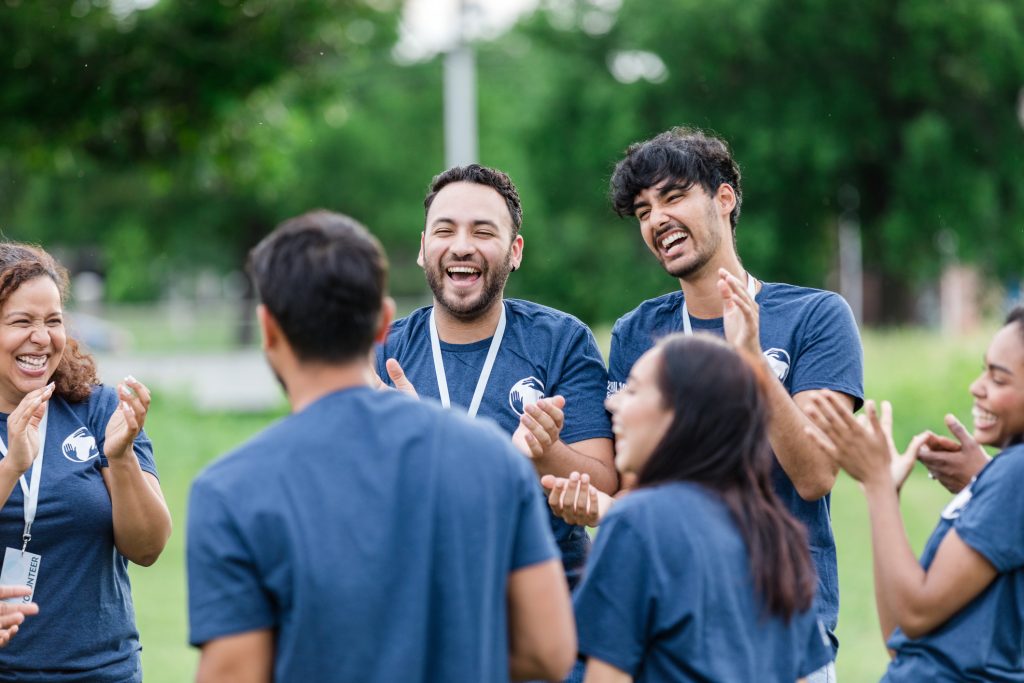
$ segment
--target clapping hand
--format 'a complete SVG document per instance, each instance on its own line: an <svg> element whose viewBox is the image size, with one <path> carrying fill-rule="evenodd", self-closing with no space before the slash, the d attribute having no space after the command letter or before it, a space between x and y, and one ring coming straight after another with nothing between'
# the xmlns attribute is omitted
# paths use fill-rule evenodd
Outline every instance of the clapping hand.
<svg viewBox="0 0 1024 683"><path fill-rule="evenodd" d="M120 402L108 422L105 434L104 453L108 460L116 460L126 457L131 453L134 440L142 430L151 400L151 395L147 387L130 375L116 386Z"/></svg>
<svg viewBox="0 0 1024 683"><path fill-rule="evenodd" d="M525 405L519 426L513 434L513 443L523 454L532 459L542 459L552 446L559 441L561 429L564 425L564 415L565 397L557 395L552 397L539 399L536 403Z"/></svg>
<svg viewBox="0 0 1024 683"><path fill-rule="evenodd" d="M19 474L26 472L31 466L39 452L40 442L39 426L55 387L54 382L43 387L27 393L8 418L8 451L4 461L10 463Z"/></svg>

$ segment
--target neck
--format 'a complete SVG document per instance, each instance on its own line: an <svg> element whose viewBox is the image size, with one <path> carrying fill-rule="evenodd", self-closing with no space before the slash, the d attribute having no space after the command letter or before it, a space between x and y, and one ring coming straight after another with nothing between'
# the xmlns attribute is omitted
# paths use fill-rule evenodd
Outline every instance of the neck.
<svg viewBox="0 0 1024 683"><path fill-rule="evenodd" d="M747 275L735 253L729 249L729 253L721 258L712 259L697 272L679 280L685 299L688 312L692 317L707 319L723 317L723 301L718 289L719 269L723 268L736 277L745 285Z"/></svg>
<svg viewBox="0 0 1024 683"><path fill-rule="evenodd" d="M368 358L340 365L321 363L304 363L294 366L288 374L280 379L285 386L288 399L293 413L299 412L326 395L348 388L372 386L371 379L373 371Z"/></svg>
<svg viewBox="0 0 1024 683"><path fill-rule="evenodd" d="M454 316L435 299L433 309L439 337L441 341L454 344L468 344L492 337L496 332L503 305L503 299L499 297L484 311L479 315L471 319L461 318Z"/></svg>

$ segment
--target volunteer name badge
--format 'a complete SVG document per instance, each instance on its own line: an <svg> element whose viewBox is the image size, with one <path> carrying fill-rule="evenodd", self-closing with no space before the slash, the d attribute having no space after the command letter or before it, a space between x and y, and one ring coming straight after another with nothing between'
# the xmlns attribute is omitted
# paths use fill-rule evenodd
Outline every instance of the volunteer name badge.
<svg viewBox="0 0 1024 683"><path fill-rule="evenodd" d="M14 603L27 603L32 601L41 561L41 555L14 548L6 547L4 559L0 576L0 585L9 585L28 586L31 591L29 595L6 598L3 602Z"/></svg>

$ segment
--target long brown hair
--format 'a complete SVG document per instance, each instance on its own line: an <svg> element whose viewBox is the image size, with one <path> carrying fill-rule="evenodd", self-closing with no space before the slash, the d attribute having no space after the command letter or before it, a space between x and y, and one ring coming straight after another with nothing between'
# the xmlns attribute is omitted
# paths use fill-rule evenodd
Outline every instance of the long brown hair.
<svg viewBox="0 0 1024 683"><path fill-rule="evenodd" d="M806 530L788 511L776 495L771 483L772 454L767 437L767 411L762 388L765 378L733 348L719 338L701 334L690 336L675 334L658 343L661 353L657 379L665 407L674 410L674 417L665 434L638 475L639 487L674 481L695 481L718 494L729 510L745 542L756 593L760 595L768 613L787 619L811 606L817 580L811 560Z"/></svg>
<svg viewBox="0 0 1024 683"><path fill-rule="evenodd" d="M38 277L49 277L57 286L62 304L67 300L69 282L67 272L53 257L40 247L16 242L0 242L0 309L21 285ZM50 379L55 383L55 394L70 402L81 402L88 398L94 385L98 383L95 364L91 356L82 351L77 341L69 335L58 367Z"/></svg>

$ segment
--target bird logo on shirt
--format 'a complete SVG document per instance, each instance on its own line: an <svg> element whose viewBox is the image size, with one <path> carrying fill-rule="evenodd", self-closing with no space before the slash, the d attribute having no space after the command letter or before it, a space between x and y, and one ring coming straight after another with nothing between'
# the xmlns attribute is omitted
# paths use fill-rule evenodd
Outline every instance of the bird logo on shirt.
<svg viewBox="0 0 1024 683"><path fill-rule="evenodd" d="M79 463L87 461L99 456L99 451L94 436L84 427L80 427L67 437L62 444L62 452L67 459L73 462Z"/></svg>
<svg viewBox="0 0 1024 683"><path fill-rule="evenodd" d="M780 381L784 381L788 374L790 367L790 356L786 350L778 348L770 348L763 352L770 366Z"/></svg>
<svg viewBox="0 0 1024 683"><path fill-rule="evenodd" d="M526 406L535 403L540 399L545 397L543 382L532 376L522 379L515 383L509 393L509 402L511 407L517 415L522 415Z"/></svg>

